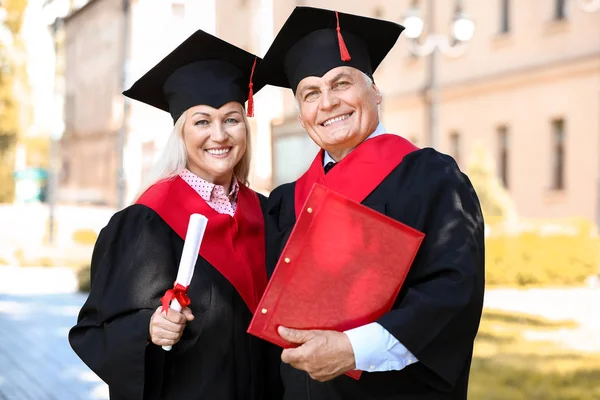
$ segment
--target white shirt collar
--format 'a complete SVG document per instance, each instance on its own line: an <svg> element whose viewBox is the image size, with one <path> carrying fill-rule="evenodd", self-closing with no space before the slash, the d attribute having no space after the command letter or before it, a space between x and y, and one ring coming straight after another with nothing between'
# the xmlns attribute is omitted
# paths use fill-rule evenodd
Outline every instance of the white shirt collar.
<svg viewBox="0 0 600 400"><path fill-rule="evenodd" d="M381 122L379 122L374 132L369 135L365 140L367 140L383 134L387 133L387 131ZM330 156L328 152L324 152L323 164L324 166L328 164L326 163L333 162L335 163L335 160Z"/></svg>

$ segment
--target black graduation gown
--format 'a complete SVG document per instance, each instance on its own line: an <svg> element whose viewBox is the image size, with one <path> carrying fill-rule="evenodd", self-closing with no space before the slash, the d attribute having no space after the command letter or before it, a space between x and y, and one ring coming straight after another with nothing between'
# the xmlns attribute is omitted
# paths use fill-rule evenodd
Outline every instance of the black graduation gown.
<svg viewBox="0 0 600 400"><path fill-rule="evenodd" d="M281 370L286 400L353 399L465 399L474 342L482 311L484 287L484 232L483 219L478 199L468 178L461 172L453 159L432 149L421 149L408 154L361 203L425 233L425 238L392 310L377 321L415 355L420 361L399 371L364 373L358 381L343 375L328 382L322 383L312 380L308 374L282 363ZM296 182L279 186L271 193L267 208L267 272L271 273L296 221L294 196Z"/></svg>
<svg viewBox="0 0 600 400"><path fill-rule="evenodd" d="M73 349L90 368L109 385L111 400L161 399L220 399L229 400L264 399L270 396L265 391L264 342L246 333L252 315L242 298L229 281L200 255L188 293L195 319L187 324L180 342L168 352L148 341L150 319L166 290L173 287L184 242L156 212L144 205L135 204L116 214L101 232L94 250L91 267L91 292L79 315L77 325L70 331L69 340Z"/></svg>

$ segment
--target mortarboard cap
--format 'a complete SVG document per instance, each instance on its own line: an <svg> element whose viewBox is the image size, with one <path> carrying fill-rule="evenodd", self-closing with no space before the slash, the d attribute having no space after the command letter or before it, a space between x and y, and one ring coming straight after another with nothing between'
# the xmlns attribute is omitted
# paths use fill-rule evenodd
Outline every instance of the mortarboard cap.
<svg viewBox="0 0 600 400"><path fill-rule="evenodd" d="M290 88L295 92L299 82L307 76L322 76L330 70L340 66L350 66L360 70L372 78L373 73L396 42L404 27L392 22L323 9L308 7L296 7L274 40L257 71L257 81L281 87Z"/></svg>
<svg viewBox="0 0 600 400"><path fill-rule="evenodd" d="M253 116L253 96L263 85L253 85L252 80L255 66L261 59L248 52L203 31L199 29L132 85L130 89L122 93L126 96L145 103L170 113L175 122L188 108L198 105L207 105L218 109L228 102L235 101L243 104L248 100L248 115Z"/></svg>

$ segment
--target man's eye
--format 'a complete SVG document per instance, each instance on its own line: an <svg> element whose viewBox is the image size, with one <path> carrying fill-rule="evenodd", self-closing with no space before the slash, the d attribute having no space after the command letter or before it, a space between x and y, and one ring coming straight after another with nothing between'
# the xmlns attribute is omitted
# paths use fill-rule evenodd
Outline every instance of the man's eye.
<svg viewBox="0 0 600 400"><path fill-rule="evenodd" d="M337 82L334 86L334 89L345 88L350 85L350 83L346 81L339 81L341 82Z"/></svg>
<svg viewBox="0 0 600 400"><path fill-rule="evenodd" d="M305 101L312 101L318 98L318 92L316 91L312 91L308 93L307 93L304 98Z"/></svg>

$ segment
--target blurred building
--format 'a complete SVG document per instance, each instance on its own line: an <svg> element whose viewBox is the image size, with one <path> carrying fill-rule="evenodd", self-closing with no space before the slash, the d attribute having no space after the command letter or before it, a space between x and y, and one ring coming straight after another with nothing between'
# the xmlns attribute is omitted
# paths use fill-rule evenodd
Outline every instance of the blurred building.
<svg viewBox="0 0 600 400"><path fill-rule="evenodd" d="M511 195L521 216L534 217L582 216L596 221L600 202L600 40L600 11L586 13L581 6L595 1L533 0L527 2L462 0L462 8L476 23L475 33L462 57L451 58L441 55L438 79L440 90L439 137L435 147L454 156L465 171L472 152L478 143L485 145L496 166L496 173ZM130 0L93 0L66 19L66 93L66 131L63 140L63 192L72 199L117 204L120 149L124 149L123 164L126 200L130 202L173 125L168 115L136 102L126 103L119 93L199 27L261 56L295 5L317 6L401 22L413 1L281 0ZM256 95L256 116L253 123L253 188L265 191L298 177L313 158L317 149L298 124L292 92L268 87ZM402 135L422 147L430 145L428 112L431 77L427 58L413 56L409 51L410 41L403 35L375 74L375 80L384 95L381 118L388 131ZM426 33L448 34L456 3L452 1L432 0L436 8L434 24L427 22L426 7L422 10Z"/></svg>
<svg viewBox="0 0 600 400"><path fill-rule="evenodd" d="M215 34L217 18L233 20L226 15L234 8L238 27L250 20L252 2L233 2L210 0L171 0L165 1L143 0L91 0L64 19L65 35L66 80L65 91L65 132L61 141L62 159L60 198L62 202L103 204L120 207L132 201L172 128L172 121L168 114L141 103L125 99L120 93L198 28ZM237 43L252 52L255 48L250 27L243 43Z"/></svg>

